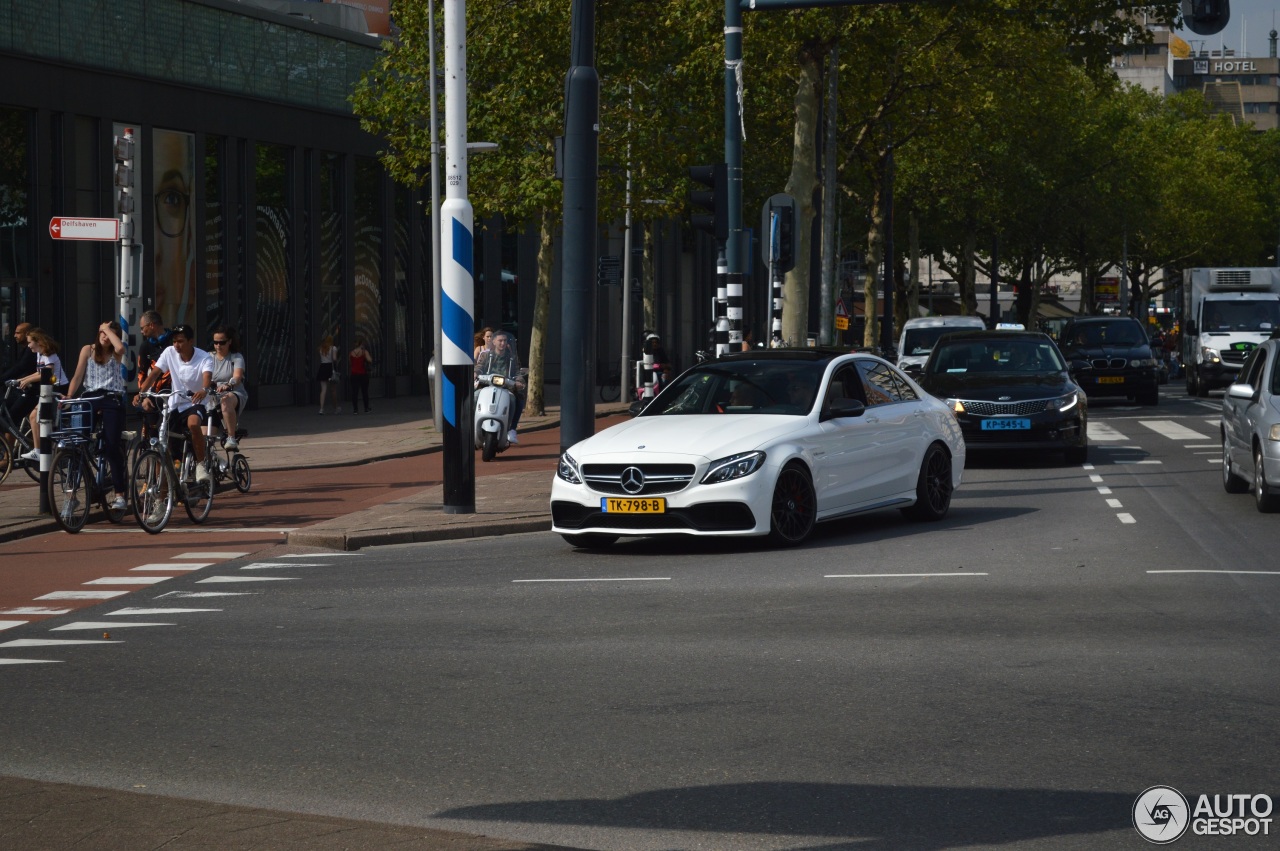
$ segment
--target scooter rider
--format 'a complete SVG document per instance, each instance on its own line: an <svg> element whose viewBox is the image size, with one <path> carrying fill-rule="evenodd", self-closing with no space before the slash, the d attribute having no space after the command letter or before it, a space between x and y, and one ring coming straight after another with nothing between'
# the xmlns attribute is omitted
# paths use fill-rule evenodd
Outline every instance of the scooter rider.
<svg viewBox="0 0 1280 851"><path fill-rule="evenodd" d="M492 349L482 352L474 367L474 374L477 378L481 375L492 374L501 375L513 381L516 398L516 408L507 437L511 445L517 445L517 427L526 402L526 388L517 351L512 336L507 331L499 331L494 333L492 340Z"/></svg>

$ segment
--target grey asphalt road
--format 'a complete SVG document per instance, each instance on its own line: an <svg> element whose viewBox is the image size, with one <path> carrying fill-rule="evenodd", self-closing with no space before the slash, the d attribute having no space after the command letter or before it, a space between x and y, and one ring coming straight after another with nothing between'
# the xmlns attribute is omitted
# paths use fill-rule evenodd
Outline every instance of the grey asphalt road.
<svg viewBox="0 0 1280 851"><path fill-rule="evenodd" d="M118 605L78 611L75 622L173 623L110 629L115 644L23 647L22 655L63 661L0 668L0 773L599 849L1078 849L1147 847L1131 825L1132 804L1143 789L1165 783L1187 794L1280 793L1275 781L1280 575L1151 571L1275 571L1280 518L1256 514L1249 498L1224 494L1214 462L1212 410L1182 398L1155 410L1099 405L1089 466L1015 456L975 459L946 521L914 525L892 511L827 526L802 550L772 552L751 543L625 541L606 553L575 552L550 533L393 548L255 566L232 560L165 584L166 597L132 594L130 608L206 608L218 611L111 615ZM52 632L65 618L7 632L2 639L101 638L101 627ZM1178 848L1268 848L1275 840L1186 835Z"/></svg>

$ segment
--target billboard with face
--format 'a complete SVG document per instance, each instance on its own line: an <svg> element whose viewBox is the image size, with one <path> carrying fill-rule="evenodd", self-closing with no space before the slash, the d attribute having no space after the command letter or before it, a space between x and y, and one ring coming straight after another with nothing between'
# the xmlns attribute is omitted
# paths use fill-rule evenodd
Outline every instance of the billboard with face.
<svg viewBox="0 0 1280 851"><path fill-rule="evenodd" d="M153 133L152 143L154 278L154 307L160 314L166 327L195 323L196 253L194 249L194 223L192 213L194 161L194 135L189 133L157 129Z"/></svg>

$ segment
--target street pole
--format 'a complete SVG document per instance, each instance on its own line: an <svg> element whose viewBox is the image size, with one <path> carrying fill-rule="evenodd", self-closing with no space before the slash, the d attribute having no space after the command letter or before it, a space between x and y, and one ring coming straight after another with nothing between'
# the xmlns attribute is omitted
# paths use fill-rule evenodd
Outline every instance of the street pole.
<svg viewBox="0 0 1280 851"><path fill-rule="evenodd" d="M884 264L884 303L880 352L885 355L893 348L894 297L895 281L894 242L894 149L891 141L888 146L885 175L885 209Z"/></svg>
<svg viewBox="0 0 1280 851"><path fill-rule="evenodd" d="M727 240L723 248L723 265L718 257L717 272L723 271L723 285L728 323L728 349L732 351L742 348L743 282L745 267L745 254L743 242L743 141L741 107L743 65L742 60L743 21L740 0L725 0L725 62L724 83L725 105L724 132L728 215Z"/></svg>
<svg viewBox="0 0 1280 851"><path fill-rule="evenodd" d="M990 328L994 330L999 321L998 282L999 256L999 239L997 234L993 239L991 269L991 286L989 308L990 317L989 322Z"/></svg>
<svg viewBox="0 0 1280 851"><path fill-rule="evenodd" d="M628 373L629 365L630 327L630 310L632 263L633 227L632 204L632 174L630 166L630 142L628 142L628 164L625 190L624 249L621 295L622 293L620 343L621 347L620 366L620 401L628 400L630 382Z"/></svg>
<svg viewBox="0 0 1280 851"><path fill-rule="evenodd" d="M429 73L431 168L431 202L433 325L434 343L432 357L435 367L430 374L434 426L437 432L443 434L444 429L442 357L442 301L439 156L437 69L436 65L437 55L434 19L435 0L428 0L429 44Z"/></svg>
<svg viewBox="0 0 1280 851"><path fill-rule="evenodd" d="M837 258L836 231L836 173L837 151L838 46L832 46L829 56L826 125L823 176L822 246L821 251L820 315L819 344L831 345L838 339L834 333L835 270Z"/></svg>
<svg viewBox="0 0 1280 851"><path fill-rule="evenodd" d="M443 400L444 417L443 442L444 513L467 514L475 512L475 463L472 398L473 371L474 283L473 210L468 198L467 167L466 33L465 0L444 0L444 13L446 124L446 199L441 208L440 226L441 255Z"/></svg>
<svg viewBox="0 0 1280 851"><path fill-rule="evenodd" d="M594 434L594 407L592 398L594 361L594 325L597 255L597 190L599 79L594 63L594 0L573 0L571 15L572 36L570 69L566 75L563 196L562 329L561 364L561 417L560 440L562 451Z"/></svg>

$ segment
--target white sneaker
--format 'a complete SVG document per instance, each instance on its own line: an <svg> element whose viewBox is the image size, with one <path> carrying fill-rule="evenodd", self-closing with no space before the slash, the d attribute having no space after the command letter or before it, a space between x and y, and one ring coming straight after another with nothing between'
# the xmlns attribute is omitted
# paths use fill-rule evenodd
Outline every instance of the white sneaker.
<svg viewBox="0 0 1280 851"><path fill-rule="evenodd" d="M518 439L516 430L512 429L513 430L509 430L507 437L509 444L514 445L518 445Z"/></svg>
<svg viewBox="0 0 1280 851"><path fill-rule="evenodd" d="M238 449L238 441L234 438L228 438L225 442L226 449L234 451Z"/></svg>
<svg viewBox="0 0 1280 851"><path fill-rule="evenodd" d="M146 520L147 525L155 526L164 520L165 504L160 501L147 517Z"/></svg>
<svg viewBox="0 0 1280 851"><path fill-rule="evenodd" d="M37 449L32 450L18 456L22 459L30 461L37 461L39 458L39 453Z"/></svg>
<svg viewBox="0 0 1280 851"><path fill-rule="evenodd" d="M123 496L116 495L110 504L110 509L113 511L122 511L126 510L128 506L127 502Z"/></svg>
<svg viewBox="0 0 1280 851"><path fill-rule="evenodd" d="M64 506L61 513L64 522L70 522L75 516L78 511L78 500L71 498Z"/></svg>
<svg viewBox="0 0 1280 851"><path fill-rule="evenodd" d="M209 472L202 462L196 465L195 476L196 482L202 484L209 482L211 477Z"/></svg>

